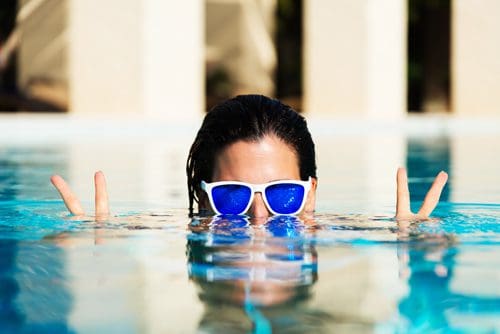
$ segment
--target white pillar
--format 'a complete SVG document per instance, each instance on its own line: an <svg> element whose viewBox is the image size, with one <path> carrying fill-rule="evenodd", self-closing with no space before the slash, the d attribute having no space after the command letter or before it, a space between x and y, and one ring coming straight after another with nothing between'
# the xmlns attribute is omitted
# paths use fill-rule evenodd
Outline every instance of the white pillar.
<svg viewBox="0 0 500 334"><path fill-rule="evenodd" d="M143 30L144 48L143 57L144 103L145 113L149 116L179 120L196 118L202 115L205 103L204 88L205 73L204 66L205 51L204 20L204 0L179 1L175 0L148 0L138 2L143 4L144 15L143 20Z"/></svg>
<svg viewBox="0 0 500 334"><path fill-rule="evenodd" d="M69 47L71 110L74 114L135 115L156 118L181 119L191 119L201 115L204 106L203 85L204 77L203 64L204 60L203 25L203 1L119 0L71 0L69 7Z"/></svg>
<svg viewBox="0 0 500 334"><path fill-rule="evenodd" d="M452 106L454 113L462 115L473 115L500 114L500 84L498 80L500 76L500 47L498 42L500 31L500 22L497 15L500 11L500 2L496 0L479 0L475 1L455 0L452 4L452 95Z"/></svg>
<svg viewBox="0 0 500 334"><path fill-rule="evenodd" d="M310 114L333 115L364 116L378 118L393 117L402 117L406 112L406 25L407 10L405 1L395 0L309 0L304 2L304 110Z"/></svg>

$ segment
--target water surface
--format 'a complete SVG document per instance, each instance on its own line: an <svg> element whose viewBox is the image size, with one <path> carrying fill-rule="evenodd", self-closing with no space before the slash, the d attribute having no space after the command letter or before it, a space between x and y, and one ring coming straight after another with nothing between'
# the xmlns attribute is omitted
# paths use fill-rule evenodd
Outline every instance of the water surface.
<svg viewBox="0 0 500 334"><path fill-rule="evenodd" d="M56 145L4 145L0 151L0 326L2 332L37 332L54 333L77 332L133 333L140 332L258 332L341 332L356 333L389 332L469 332L492 333L500 330L500 192L496 183L499 164L485 148L497 138L471 138L477 144L468 159L463 159L469 140L439 136L430 138L361 138L347 137L323 138L317 138L320 183L317 214L311 218L275 217L257 224L247 217L187 217L182 164L185 141L175 146L148 141L126 144L115 142L97 146L95 142L79 141ZM413 209L418 208L434 175L443 168L450 173L450 182L431 221L394 221L394 173L398 164L408 166ZM90 215L82 217L69 216L47 179L56 172L66 176L81 198ZM108 176L113 217L96 221L92 214L92 172L103 168ZM402 148L397 154L381 157L379 149L392 145Z"/></svg>

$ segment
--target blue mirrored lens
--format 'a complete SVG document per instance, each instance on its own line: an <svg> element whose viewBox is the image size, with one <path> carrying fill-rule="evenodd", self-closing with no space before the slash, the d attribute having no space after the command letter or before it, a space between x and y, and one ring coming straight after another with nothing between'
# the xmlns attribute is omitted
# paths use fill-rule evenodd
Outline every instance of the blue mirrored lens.
<svg viewBox="0 0 500 334"><path fill-rule="evenodd" d="M268 202L272 210L279 214L294 214L298 212L303 201L305 194L305 190L302 185L294 184L290 184L284 183L270 186L266 188L265 193Z"/></svg>
<svg viewBox="0 0 500 334"><path fill-rule="evenodd" d="M251 190L249 187L241 185L220 185L222 186L217 186L212 189L212 196L215 208L219 213L229 215L235 215L242 214L246 208L249 202L251 195Z"/></svg>

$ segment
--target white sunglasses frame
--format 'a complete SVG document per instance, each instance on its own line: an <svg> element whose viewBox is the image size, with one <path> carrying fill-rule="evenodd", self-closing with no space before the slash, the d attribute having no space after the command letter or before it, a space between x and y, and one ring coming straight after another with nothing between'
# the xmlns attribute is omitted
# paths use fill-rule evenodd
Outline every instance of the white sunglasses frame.
<svg viewBox="0 0 500 334"><path fill-rule="evenodd" d="M214 205L212 194L212 189L215 187L225 185L240 185L248 187L251 189L251 193L249 201L245 209L240 214L246 213L250 207L252 205L255 193L261 193L262 197L267 209L274 215L295 215L301 212L305 205L309 192L312 187L312 177L309 177L308 181L296 180L282 180L259 184L254 184L237 181L220 181L208 183L204 181L201 181L201 188L207 195L212 208L217 215L221 215L221 214ZM288 184L290 183L300 185L304 187L304 197L300 206L296 212L288 214L283 214L275 212L270 206L265 193L265 189L270 186L280 184Z"/></svg>

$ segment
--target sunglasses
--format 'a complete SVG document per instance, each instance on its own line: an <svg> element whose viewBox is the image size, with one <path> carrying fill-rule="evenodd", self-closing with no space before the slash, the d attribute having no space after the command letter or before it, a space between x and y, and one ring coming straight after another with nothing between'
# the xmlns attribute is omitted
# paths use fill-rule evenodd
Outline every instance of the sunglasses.
<svg viewBox="0 0 500 334"><path fill-rule="evenodd" d="M251 205L256 192L261 193L264 202L268 210L275 215L294 215L300 212L304 206L306 197L311 187L312 179L310 176L308 181L288 180L284 180L261 184L253 184L235 181L224 181L208 183L204 181L201 182L201 187L207 194L211 205L216 214L221 215L239 215L247 212Z"/></svg>

